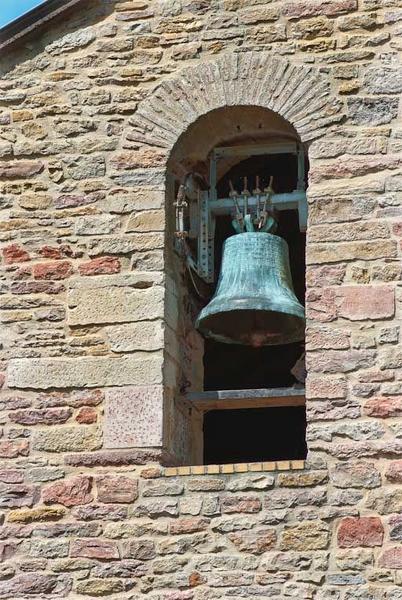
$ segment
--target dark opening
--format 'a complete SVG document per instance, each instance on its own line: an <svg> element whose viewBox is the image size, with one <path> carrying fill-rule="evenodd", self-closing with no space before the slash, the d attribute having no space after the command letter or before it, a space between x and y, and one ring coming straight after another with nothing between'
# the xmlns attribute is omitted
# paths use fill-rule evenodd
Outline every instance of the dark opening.
<svg viewBox="0 0 402 600"><path fill-rule="evenodd" d="M292 407L258 408L227 410L215 410L204 414L204 464L214 464L306 459L307 454L307 447L305 439L306 421L305 406Z"/></svg>
<svg viewBox="0 0 402 600"><path fill-rule="evenodd" d="M253 389L291 386L297 381L290 371L304 350L303 343L290 344L278 346L265 346L257 348L246 346L220 343L210 339L205 339L204 362L204 390ZM235 188L240 192L243 188L243 177L248 176L249 190L254 187L256 174L260 176L260 187L264 187L268 184L270 175L274 176L273 186L276 193L292 192L297 186L297 162L294 155L260 155L244 160L233 167L218 183L218 197L227 197L229 193L229 179L233 182ZM298 216L296 209L279 212L279 225L277 234L288 242L293 285L300 303L304 304L305 286L305 234L299 231ZM216 219L215 246L215 267L216 281L220 272L223 242L234 233L230 216L223 216Z"/></svg>

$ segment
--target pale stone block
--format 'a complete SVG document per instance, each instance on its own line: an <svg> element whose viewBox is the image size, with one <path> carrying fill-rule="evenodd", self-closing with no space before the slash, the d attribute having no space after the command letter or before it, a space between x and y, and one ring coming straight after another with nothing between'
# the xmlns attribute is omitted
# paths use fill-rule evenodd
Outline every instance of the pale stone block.
<svg viewBox="0 0 402 600"><path fill-rule="evenodd" d="M111 389L106 392L106 399L104 433L104 448L155 447L162 447L163 421L163 387L156 385L139 385L141 386Z"/></svg>
<svg viewBox="0 0 402 600"><path fill-rule="evenodd" d="M164 291L162 287L151 286L145 289L114 287L99 289L78 289L70 291L68 299L69 308L68 315L68 321L70 325L77 325L141 321L149 319L162 318L164 314Z"/></svg>
<svg viewBox="0 0 402 600"><path fill-rule="evenodd" d="M94 387L150 384L158 384L162 382L162 353L143 353L138 353L118 358L110 357L49 358L23 359L15 359L10 361L8 372L8 386L14 388L46 389L51 388Z"/></svg>
<svg viewBox="0 0 402 600"><path fill-rule="evenodd" d="M148 351L163 349L164 330L162 320L157 321L145 321L134 323L128 323L106 327L105 332L112 351L115 352Z"/></svg>

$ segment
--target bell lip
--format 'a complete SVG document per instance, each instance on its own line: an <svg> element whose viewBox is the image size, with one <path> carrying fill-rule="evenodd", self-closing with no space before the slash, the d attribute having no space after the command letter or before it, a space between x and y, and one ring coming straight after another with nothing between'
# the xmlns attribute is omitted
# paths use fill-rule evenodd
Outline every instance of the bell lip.
<svg viewBox="0 0 402 600"><path fill-rule="evenodd" d="M273 342L261 344L263 346L274 346L285 345L305 341L305 329L306 323L304 309L302 315L286 312L282 310L271 310L250 308L250 306L242 308L239 308L235 310L219 311L219 313L213 313L207 316L211 317L215 314L226 314L232 312L238 312L242 310L264 310L264 312L280 313L290 315L299 321L299 326L295 327L292 335L288 335L285 342L283 341ZM204 309L200 313L195 324L196 329L205 337L210 338L223 343L243 345L248 346L252 346L252 344L248 344L238 340L222 335L213 333L210 329L202 325L201 321L207 317L202 316Z"/></svg>

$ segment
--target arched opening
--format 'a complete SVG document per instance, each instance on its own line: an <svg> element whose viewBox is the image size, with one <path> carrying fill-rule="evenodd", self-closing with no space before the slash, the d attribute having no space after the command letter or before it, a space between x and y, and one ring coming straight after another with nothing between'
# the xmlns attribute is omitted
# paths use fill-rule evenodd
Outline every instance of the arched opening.
<svg viewBox="0 0 402 600"><path fill-rule="evenodd" d="M168 239L173 241L167 244L167 270L171 284L167 302L178 306L176 330L167 330L166 370L170 375L173 414L167 425L173 445L179 443L183 463L251 461L305 458L306 453L304 395L303 385L294 368L304 353L304 339L272 345L228 343L200 334L195 325L197 317L213 296L222 267L222 252L225 241L240 232L232 226L239 212L252 214L253 228L258 231L257 217L265 208L278 224L275 234L286 241L289 247L291 275L298 302L304 303L305 277L305 192L307 165L304 149L294 127L279 115L265 108L250 106L233 106L212 111L201 117L180 137L171 154L168 165ZM272 189L268 210L264 201L266 189ZM203 225L208 232L202 246ZM287 432L283 431L283 423L288 423ZM225 435L219 436L223 423ZM239 427L243 434L239 440Z"/></svg>

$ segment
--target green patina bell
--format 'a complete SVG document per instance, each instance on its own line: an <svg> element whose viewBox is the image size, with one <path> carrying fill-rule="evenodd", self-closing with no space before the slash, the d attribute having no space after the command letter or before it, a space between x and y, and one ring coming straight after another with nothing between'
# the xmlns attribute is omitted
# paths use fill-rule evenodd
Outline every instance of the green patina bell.
<svg viewBox="0 0 402 600"><path fill-rule="evenodd" d="M305 324L304 309L295 296L290 271L288 245L281 237L263 232L246 232L229 237L224 244L221 270L215 294L209 304L201 311L195 326L204 336L212 338L220 342L257 346L287 344L303 340Z"/></svg>

